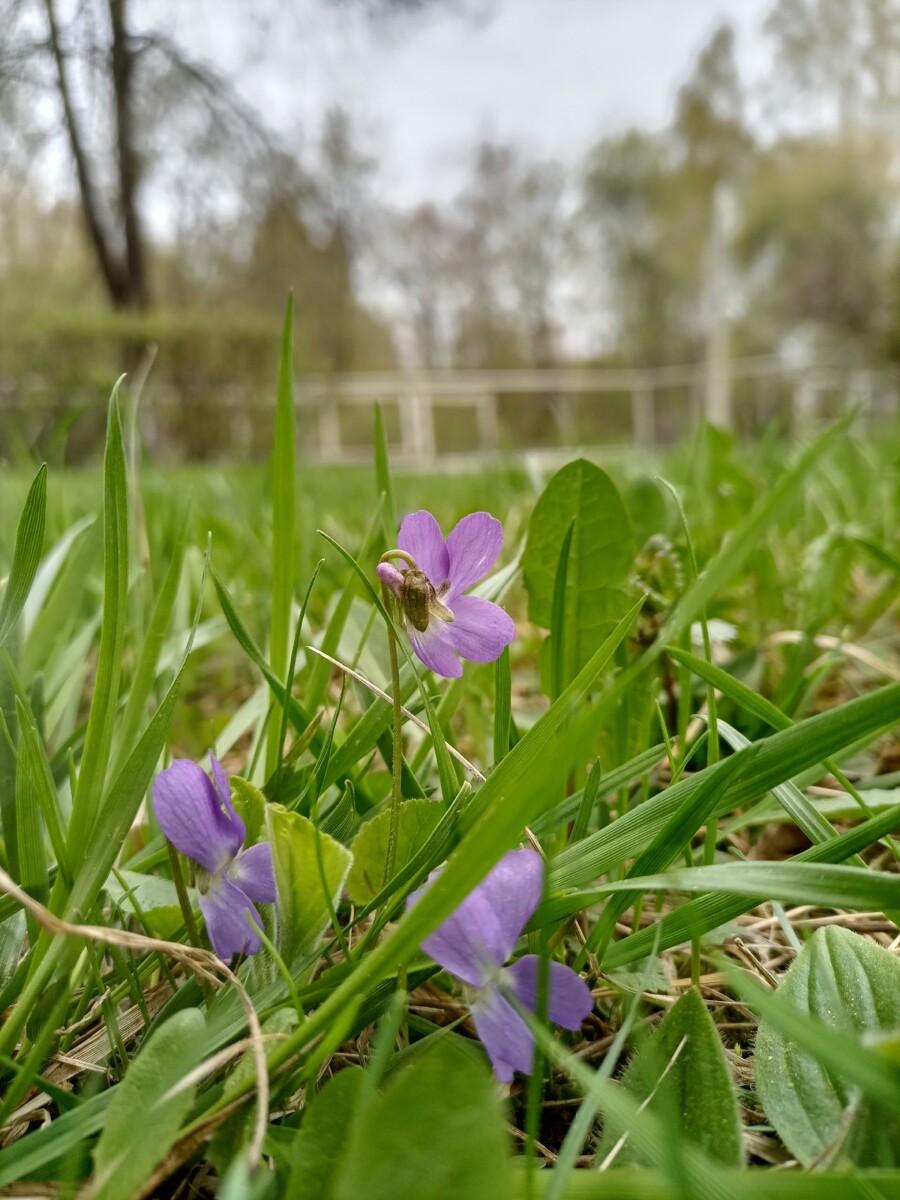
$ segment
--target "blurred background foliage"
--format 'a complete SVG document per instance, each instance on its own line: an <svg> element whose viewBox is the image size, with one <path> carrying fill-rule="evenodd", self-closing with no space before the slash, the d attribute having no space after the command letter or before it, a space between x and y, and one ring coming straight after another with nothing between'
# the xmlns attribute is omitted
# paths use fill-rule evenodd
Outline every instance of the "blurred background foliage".
<svg viewBox="0 0 900 1200"><path fill-rule="evenodd" d="M633 128L602 139L573 167L536 159L516 144L480 139L470 147L467 178L459 193L405 210L386 206L374 185L381 165L363 123L334 107L299 148L287 147L200 47L173 40L164 4L116 0L0 0L0 401L23 396L52 413L69 461L78 461L98 445L89 408L121 370L136 371L149 343L157 348L152 381L177 395L181 411L175 430L190 455L208 452L217 435L191 406L232 386L269 389L275 333L287 289L295 287L299 371L327 374L397 367L513 368L589 363L646 367L703 361L721 297L712 285L713 261L727 268L732 356L802 352L871 368L892 367L900 358L900 234L895 217L900 183L895 132L900 103L900 2L896 0L776 0L764 24L768 70L748 81L738 67L735 30L726 22L713 31L677 92L666 129ZM332 0L377 21L401 22L445 6L466 20L473 0ZM573 350L560 297L575 296L582 327L596 326L598 351ZM266 3L220 8L233 36L266 19ZM30 438L6 429L0 453L14 457ZM62 186L46 191L47 156L62 164ZM158 233L152 207L164 196L166 234Z"/></svg>

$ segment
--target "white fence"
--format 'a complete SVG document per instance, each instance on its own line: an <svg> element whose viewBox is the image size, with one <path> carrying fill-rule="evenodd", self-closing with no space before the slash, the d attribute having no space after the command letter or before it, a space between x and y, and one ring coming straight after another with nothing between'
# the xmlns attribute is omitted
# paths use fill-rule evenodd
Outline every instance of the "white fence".
<svg viewBox="0 0 900 1200"><path fill-rule="evenodd" d="M706 412L710 381L708 365L700 364L644 369L587 369L394 372L296 379L300 455L324 462L371 461L372 410L376 401L383 407L395 462L427 465L436 459L473 461L507 451L554 450L595 445L630 445L650 449L672 444L691 433ZM868 421L877 422L900 412L900 379L895 372L852 369L834 365L787 366L777 358L732 359L727 368L727 407L737 434L750 436L777 420L786 433L803 434L852 405ZM201 379L177 390L151 378L141 399L140 420L144 445L156 461L196 457L229 460L266 457L271 445L272 391L235 382L225 388L208 386ZM63 414L74 406L87 412L78 456L102 445L103 398L97 394L76 396L52 394L35 381L26 386L9 382L0 394L0 441L40 445L59 425Z"/></svg>
<svg viewBox="0 0 900 1200"><path fill-rule="evenodd" d="M399 429L398 459L426 463L446 451L437 432L436 416L441 410L468 411L474 418L478 453L491 456L510 445L527 409L540 403L549 415L552 435L540 444L571 447L585 442L581 427L586 416L602 428L604 410L614 397L627 403L627 421L611 429L613 442L651 449L670 444L692 431L705 414L709 375L706 363L646 369L585 369L474 371L394 372L305 380L297 386L298 406L308 414L316 413L319 457L328 462L356 458L357 450L347 438L348 415L370 409L377 401L385 410L396 409ZM802 436L821 422L853 406L867 422L881 420L900 411L900 378L892 372L846 369L833 365L790 367L775 358L734 359L728 367L733 423L739 432L754 433L780 417L787 431Z"/></svg>

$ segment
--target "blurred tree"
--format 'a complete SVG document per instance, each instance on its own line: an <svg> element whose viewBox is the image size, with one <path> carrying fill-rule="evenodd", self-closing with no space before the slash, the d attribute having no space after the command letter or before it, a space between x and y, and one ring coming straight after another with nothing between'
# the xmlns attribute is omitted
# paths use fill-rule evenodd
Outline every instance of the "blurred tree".
<svg viewBox="0 0 900 1200"><path fill-rule="evenodd" d="M863 125L885 126L895 120L900 93L900 3L896 0L777 0L765 24L775 50L775 91L780 110L802 108L833 124L834 118L844 133Z"/></svg>
<svg viewBox="0 0 900 1200"><path fill-rule="evenodd" d="M631 361L645 365L696 357L706 318L704 307L716 195L723 186L735 186L753 153L753 140L745 123L743 91L734 55L734 33L729 25L718 28L700 54L693 73L678 93L673 125L665 134L653 135L635 130L603 141L589 154L582 185L581 224L591 235L606 269L622 347Z"/></svg>
<svg viewBox="0 0 900 1200"><path fill-rule="evenodd" d="M673 226L676 176L671 160L671 147L665 138L633 130L600 143L589 155L582 190L581 220L589 235L593 235L608 283L611 305L623 350L630 360L643 366L672 360L685 340L684 320L686 296L694 289L682 279L677 257ZM700 253L694 241L693 255Z"/></svg>
<svg viewBox="0 0 900 1200"><path fill-rule="evenodd" d="M388 219L384 243L381 252L385 273L390 279L397 296L402 332L406 340L406 356L415 366L429 368L449 365L451 354L450 344L455 296L450 272L455 232L447 216L434 204L427 203Z"/></svg>
<svg viewBox="0 0 900 1200"><path fill-rule="evenodd" d="M891 146L873 134L865 142L820 136L783 140L759 156L750 179L736 251L745 271L750 294L748 319L756 324L758 340L769 344L803 325L832 344L854 344L871 352L885 323L895 187L891 177Z"/></svg>
<svg viewBox="0 0 900 1200"><path fill-rule="evenodd" d="M468 366L551 365L556 355L553 317L554 293L561 275L565 225L562 209L562 178L555 165L530 162L512 146L483 142L475 148L469 181L455 205L456 242L453 268L458 280L460 297L457 344L458 359Z"/></svg>
<svg viewBox="0 0 900 1200"><path fill-rule="evenodd" d="M115 308L145 308L149 301L148 240L140 193L151 165L150 150L156 128L165 123L164 148L169 156L179 148L172 137L172 106L190 110L194 127L209 141L213 133L221 153L243 154L251 142L257 150L266 141L262 130L218 72L174 43L162 29L133 29L128 0L83 0L76 6L63 6L56 0L0 0L0 95L7 98L0 108L0 118L20 124L23 109L31 115L25 127L33 141L39 132L42 147L49 144L56 129L64 132L72 162L85 229L109 299ZM189 152L182 161L182 170L196 160Z"/></svg>
<svg viewBox="0 0 900 1200"><path fill-rule="evenodd" d="M721 182L735 180L753 149L754 141L746 124L745 97L735 56L735 36L733 27L726 23L717 28L700 54L693 73L678 92L673 127L677 150L696 173L703 176L696 183L710 195Z"/></svg>

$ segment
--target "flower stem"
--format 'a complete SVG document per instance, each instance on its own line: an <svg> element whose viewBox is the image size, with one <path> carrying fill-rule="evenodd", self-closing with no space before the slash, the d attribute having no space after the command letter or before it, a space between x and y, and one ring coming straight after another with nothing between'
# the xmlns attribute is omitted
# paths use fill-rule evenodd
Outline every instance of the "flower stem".
<svg viewBox="0 0 900 1200"><path fill-rule="evenodd" d="M197 949L203 949L197 925L193 914L181 865L177 852L171 843L166 838L166 843L172 875L181 912L184 920L189 942ZM208 1006L212 998L212 989L208 981L201 975L198 977Z"/></svg>
<svg viewBox="0 0 900 1200"><path fill-rule="evenodd" d="M391 621L387 628L391 673L391 688L393 713L392 782L389 835L384 878L384 884L388 883L394 874L398 835L400 806L402 801L402 709L401 705L399 664L395 632Z"/></svg>

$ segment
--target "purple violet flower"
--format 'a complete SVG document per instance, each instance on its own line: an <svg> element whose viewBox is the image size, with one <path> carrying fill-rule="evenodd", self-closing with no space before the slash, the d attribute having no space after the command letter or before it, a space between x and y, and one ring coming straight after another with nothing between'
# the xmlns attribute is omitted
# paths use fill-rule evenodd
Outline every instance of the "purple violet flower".
<svg viewBox="0 0 900 1200"><path fill-rule="evenodd" d="M475 992L469 1003L475 1026L500 1082L511 1082L515 1070L528 1075L532 1068L534 1037L529 1027L502 993L500 983L505 984L527 1008L535 1011L540 957L528 954L505 966L522 931L536 909L542 894L543 862L536 852L525 849L508 852L458 907L422 944L423 950ZM593 995L583 979L567 965L549 961L547 1018L564 1028L576 1031L593 1008ZM411 894L406 904L416 903L423 890Z"/></svg>
<svg viewBox="0 0 900 1200"><path fill-rule="evenodd" d="M403 571L384 561L376 569L382 581L398 601L414 652L429 669L444 677L459 677L463 670L457 654L471 662L494 662L516 635L515 623L501 607L483 598L462 594L488 573L499 555L503 537L502 524L486 512L472 513L460 520L445 540L434 516L424 509L406 516L401 525L397 548L413 562Z"/></svg>
<svg viewBox="0 0 900 1200"><path fill-rule="evenodd" d="M255 955L261 947L261 939L247 922L247 913L259 927L262 923L253 901L271 903L277 899L270 844L264 842L242 849L246 835L245 825L233 807L228 780L219 760L210 752L213 782L193 760L177 759L157 776L153 786L153 808L162 831L175 848L195 862L200 906L215 954L225 961L237 954Z"/></svg>

